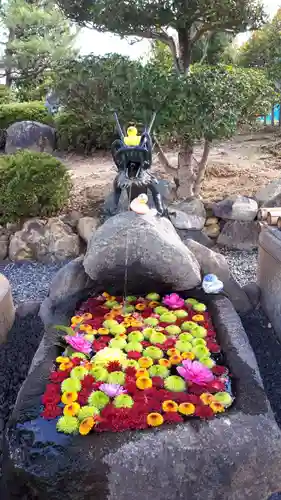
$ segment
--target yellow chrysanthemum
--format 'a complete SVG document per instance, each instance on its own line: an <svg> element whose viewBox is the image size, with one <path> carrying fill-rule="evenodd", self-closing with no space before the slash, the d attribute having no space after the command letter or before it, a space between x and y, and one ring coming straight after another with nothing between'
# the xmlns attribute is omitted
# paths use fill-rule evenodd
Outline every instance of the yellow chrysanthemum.
<svg viewBox="0 0 281 500"><path fill-rule="evenodd" d="M182 356L178 354L170 356L169 360L171 364L172 365L176 365L180 364L182 360Z"/></svg>
<svg viewBox="0 0 281 500"><path fill-rule="evenodd" d="M64 407L63 412L65 416L76 416L78 413L80 409L80 407L79 403L75 402L68 404Z"/></svg>
<svg viewBox="0 0 281 500"><path fill-rule="evenodd" d="M99 328L98 330L98 334L103 335L107 335L109 334L109 330L106 328Z"/></svg>
<svg viewBox="0 0 281 500"><path fill-rule="evenodd" d="M156 427L162 425L164 421L163 416L159 413L150 413L147 417L147 423L149 426Z"/></svg>
<svg viewBox="0 0 281 500"><path fill-rule="evenodd" d="M132 327L137 328L139 328L144 324L140 321L132 319L131 324Z"/></svg>
<svg viewBox="0 0 281 500"><path fill-rule="evenodd" d="M213 401L214 403L214 397L209 393L204 393L200 395L200 398L203 403L203 404L208 405L210 405Z"/></svg>
<svg viewBox="0 0 281 500"><path fill-rule="evenodd" d="M83 319L86 320L91 320L93 317L91 313L84 313L83 315Z"/></svg>
<svg viewBox="0 0 281 500"><path fill-rule="evenodd" d="M214 401L210 404L210 407L213 411L215 413L221 413L225 411L225 407L219 403Z"/></svg>
<svg viewBox="0 0 281 500"><path fill-rule="evenodd" d="M158 364L167 368L170 368L171 364L170 360L166 359L167 358L163 358L159 360L158 363Z"/></svg>
<svg viewBox="0 0 281 500"><path fill-rule="evenodd" d="M142 376L142 377L137 378L136 383L137 388L141 390L143 390L148 389L152 387L152 380L150 378Z"/></svg>
<svg viewBox="0 0 281 500"><path fill-rule="evenodd" d="M172 400L167 400L162 403L162 408L164 412L177 412L178 410L178 404Z"/></svg>
<svg viewBox="0 0 281 500"><path fill-rule="evenodd" d="M148 303L148 307L153 309L158 306L160 306L160 303L156 301L152 301Z"/></svg>
<svg viewBox="0 0 281 500"><path fill-rule="evenodd" d="M83 322L83 317L81 316L75 316L71 318L71 323L73 326L78 324L82 322Z"/></svg>
<svg viewBox="0 0 281 500"><path fill-rule="evenodd" d="M106 292L104 292L103 291L102 296L108 300L109 300L110 296L111 295Z"/></svg>
<svg viewBox="0 0 281 500"><path fill-rule="evenodd" d="M141 369L142 368L148 368L153 365L153 360L149 357L141 357L138 361L138 363Z"/></svg>
<svg viewBox="0 0 281 500"><path fill-rule="evenodd" d="M187 416L192 415L194 414L196 409L195 407L196 406L191 403L181 403L179 406L178 411L184 415Z"/></svg>
<svg viewBox="0 0 281 500"><path fill-rule="evenodd" d="M70 360L70 358L68 357L60 356L56 358L56 362L60 364L69 362Z"/></svg>
<svg viewBox="0 0 281 500"><path fill-rule="evenodd" d="M82 326L81 324L80 331L82 331L87 333L91 333L93 329L92 330L92 326L87 324L83 324Z"/></svg>
<svg viewBox="0 0 281 500"><path fill-rule="evenodd" d="M193 360L195 359L195 354L191 352L184 352L186 353L182 353L181 356L184 361L186 359Z"/></svg>
<svg viewBox="0 0 281 500"><path fill-rule="evenodd" d="M115 318L115 314L113 311L104 315L104 319L109 320L113 319Z"/></svg>
<svg viewBox="0 0 281 500"><path fill-rule="evenodd" d="M65 371L71 369L73 366L73 364L70 360L69 362L63 363L60 364L59 369L61 371Z"/></svg>
<svg viewBox="0 0 281 500"><path fill-rule="evenodd" d="M76 392L64 392L62 395L61 400L63 404L68 405L76 401L78 397L78 393Z"/></svg>
<svg viewBox="0 0 281 500"><path fill-rule="evenodd" d="M172 348L167 351L168 356L180 355L180 351L175 348Z"/></svg>
<svg viewBox="0 0 281 500"><path fill-rule="evenodd" d="M139 311L142 311L146 309L144 308L148 307L143 303L138 303L137 305L136 303L135 309Z"/></svg>
<svg viewBox="0 0 281 500"><path fill-rule="evenodd" d="M95 421L93 417L89 417L85 419L84 419L79 426L79 433L82 435L87 435L91 431L95 424Z"/></svg>

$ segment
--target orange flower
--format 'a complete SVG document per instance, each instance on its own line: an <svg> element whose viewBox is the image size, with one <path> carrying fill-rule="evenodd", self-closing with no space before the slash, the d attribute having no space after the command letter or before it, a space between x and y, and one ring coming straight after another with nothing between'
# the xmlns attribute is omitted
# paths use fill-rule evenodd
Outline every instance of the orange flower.
<svg viewBox="0 0 281 500"><path fill-rule="evenodd" d="M125 317L124 322L123 320L120 324L126 328L130 327L131 325L131 320L126 318Z"/></svg>
<svg viewBox="0 0 281 500"><path fill-rule="evenodd" d="M98 330L98 334L103 335L107 335L109 334L109 330L106 328L99 328Z"/></svg>
<svg viewBox="0 0 281 500"><path fill-rule="evenodd" d="M71 318L71 323L73 326L83 322L83 317L81 316L75 316Z"/></svg>
<svg viewBox="0 0 281 500"><path fill-rule="evenodd" d="M205 319L203 315L199 314L196 314L198 315L194 315L192 318L192 321L197 322L203 322Z"/></svg>
<svg viewBox="0 0 281 500"><path fill-rule="evenodd" d="M148 307L153 309L160 305L160 303L156 301L152 301L148 303Z"/></svg>
<svg viewBox="0 0 281 500"><path fill-rule="evenodd" d="M103 292L102 296L107 299L111 298L110 297L110 294L106 293L108 292Z"/></svg>
<svg viewBox="0 0 281 500"><path fill-rule="evenodd" d="M138 378L137 377L136 384L137 388L141 390L143 390L148 389L152 387L152 381L150 378L143 376Z"/></svg>
<svg viewBox="0 0 281 500"><path fill-rule="evenodd" d="M85 331L87 333L92 333L92 326L90 325L84 324L82 325L81 325L80 329L81 331Z"/></svg>
<svg viewBox="0 0 281 500"><path fill-rule="evenodd" d="M176 355L172 355L169 359L169 360L172 366L173 365L177 365L181 363L182 359L181 355L177 354Z"/></svg>
<svg viewBox="0 0 281 500"><path fill-rule="evenodd" d="M153 365L153 360L149 357L141 357L138 361L139 366L142 368L148 368Z"/></svg>
<svg viewBox="0 0 281 500"><path fill-rule="evenodd" d="M178 404L175 402L171 400L167 400L162 403L162 408L164 412L177 412L178 410Z"/></svg>
<svg viewBox="0 0 281 500"><path fill-rule="evenodd" d="M142 369L137 370L136 374L136 378L143 377L149 378L149 374L146 369L142 368Z"/></svg>
<svg viewBox="0 0 281 500"><path fill-rule="evenodd" d="M68 357L60 356L56 358L56 362L60 364L62 363L66 363L70 361L70 358Z"/></svg>
<svg viewBox="0 0 281 500"><path fill-rule="evenodd" d="M159 413L150 413L147 417L147 424L150 426L154 427L162 425L164 421L163 416Z"/></svg>
<svg viewBox="0 0 281 500"><path fill-rule="evenodd" d="M93 317L91 313L84 313L83 316L84 321L85 320L89 320L93 318L91 317Z"/></svg>
<svg viewBox="0 0 281 500"><path fill-rule="evenodd" d="M76 402L75 402L68 404L64 407L63 412L65 416L76 416L78 413L80 409L80 405Z"/></svg>
<svg viewBox="0 0 281 500"><path fill-rule="evenodd" d="M91 431L95 424L95 421L93 417L88 417L82 421L79 427L79 433L82 435L86 435Z"/></svg>
<svg viewBox="0 0 281 500"><path fill-rule="evenodd" d="M200 395L200 398L204 405L210 405L213 401L214 403L214 397L209 393L204 393Z"/></svg>
<svg viewBox="0 0 281 500"><path fill-rule="evenodd" d="M180 351L175 348L172 348L167 351L168 356L180 355Z"/></svg>
<svg viewBox="0 0 281 500"><path fill-rule="evenodd" d="M132 319L131 324L131 326L136 328L140 328L143 324L142 322L134 319Z"/></svg>
<svg viewBox="0 0 281 500"><path fill-rule="evenodd" d="M137 305L136 303L135 309L139 311L141 311L145 310L147 306L145 305L147 304L142 303L138 303Z"/></svg>
<svg viewBox="0 0 281 500"><path fill-rule="evenodd" d="M78 397L78 396L77 392L64 392L62 395L61 400L63 404L68 405L76 401Z"/></svg>
<svg viewBox="0 0 281 500"><path fill-rule="evenodd" d="M225 411L225 407L219 403L214 401L210 404L210 407L213 411L215 413L221 413Z"/></svg>
<svg viewBox="0 0 281 500"><path fill-rule="evenodd" d="M196 406L191 403L181 403L179 406L178 411L184 415L187 416L194 414L196 408L194 407Z"/></svg>
<svg viewBox="0 0 281 500"><path fill-rule="evenodd" d="M63 363L60 364L59 369L60 371L64 371L68 370L73 367L73 364L70 360L69 362Z"/></svg>
<svg viewBox="0 0 281 500"><path fill-rule="evenodd" d="M111 312L110 313L106 313L104 316L104 319L108 320L109 318L110 320L115 318L115 313Z"/></svg>
<svg viewBox="0 0 281 500"><path fill-rule="evenodd" d="M184 352L186 353L182 353L181 356L183 360L185 359L194 360L195 358L195 354L191 352Z"/></svg>
<svg viewBox="0 0 281 500"><path fill-rule="evenodd" d="M93 369L93 364L90 362L85 362L83 365L83 366L86 370L91 371L92 367Z"/></svg>
<svg viewBox="0 0 281 500"><path fill-rule="evenodd" d="M122 306L119 304L117 304L113 306L113 310L112 313L113 311L115 315L118 315L121 310L122 310Z"/></svg>
<svg viewBox="0 0 281 500"><path fill-rule="evenodd" d="M159 360L158 363L159 365L164 366L167 368L170 368L171 365L170 360L166 359L167 358L163 358Z"/></svg>

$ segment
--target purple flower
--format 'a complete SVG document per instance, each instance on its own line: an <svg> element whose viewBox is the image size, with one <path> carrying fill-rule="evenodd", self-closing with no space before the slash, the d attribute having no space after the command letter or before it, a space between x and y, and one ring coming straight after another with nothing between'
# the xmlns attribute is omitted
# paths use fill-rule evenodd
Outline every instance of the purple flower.
<svg viewBox="0 0 281 500"><path fill-rule="evenodd" d="M214 380L214 376L211 370L198 361L184 360L181 367L177 367L177 372L187 381L200 385L204 385Z"/></svg>
<svg viewBox="0 0 281 500"><path fill-rule="evenodd" d="M72 336L65 336L65 340L74 350L85 354L89 354L92 350L92 346L91 342L87 341L83 336L76 334L78 335Z"/></svg>
<svg viewBox="0 0 281 500"><path fill-rule="evenodd" d="M121 385L117 384L116 384L105 383L100 385L99 390L100 390L106 394L107 396L112 397L112 398L122 394L124 394L127 392Z"/></svg>
<svg viewBox="0 0 281 500"><path fill-rule="evenodd" d="M163 300L163 304L168 306L169 308L173 309L177 309L181 308L185 305L184 300L178 294L174 293L165 296Z"/></svg>

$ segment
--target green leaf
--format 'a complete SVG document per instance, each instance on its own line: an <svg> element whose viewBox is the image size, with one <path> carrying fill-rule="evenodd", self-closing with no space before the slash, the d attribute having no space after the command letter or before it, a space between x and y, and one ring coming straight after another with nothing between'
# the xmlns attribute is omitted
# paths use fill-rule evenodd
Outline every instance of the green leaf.
<svg viewBox="0 0 281 500"><path fill-rule="evenodd" d="M68 335L71 336L73 336L77 333L70 327L69 327L62 325L54 325L54 328L60 331L62 331Z"/></svg>

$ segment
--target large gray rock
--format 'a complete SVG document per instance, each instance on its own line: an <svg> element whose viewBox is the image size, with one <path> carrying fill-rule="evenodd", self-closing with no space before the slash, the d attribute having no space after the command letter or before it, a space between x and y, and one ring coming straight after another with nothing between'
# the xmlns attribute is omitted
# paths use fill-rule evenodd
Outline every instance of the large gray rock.
<svg viewBox="0 0 281 500"><path fill-rule="evenodd" d="M207 274L214 274L224 283L224 291L232 302L237 312L241 314L249 312L253 307L246 293L234 279L230 272L228 264L224 256L206 247L195 241L187 240L186 245L195 256L199 263L201 269L202 277Z"/></svg>
<svg viewBox="0 0 281 500"><path fill-rule="evenodd" d="M196 230L202 230L204 226L205 222L205 218L198 216L194 214L188 214L182 211L170 207L168 211L170 220L175 228L181 230L189 230L187 229Z"/></svg>
<svg viewBox="0 0 281 500"><path fill-rule="evenodd" d="M24 224L22 229L14 234L10 241L9 254L9 258L14 261L21 260L37 260L43 262L65 261L77 257L80 252L80 243L79 236L73 232L70 226L66 225L58 218L50 218L47 222L39 219L31 219Z"/></svg>
<svg viewBox="0 0 281 500"><path fill-rule="evenodd" d="M255 200L244 196L236 195L225 199L219 202L214 204L213 208L213 212L216 217L226 220L249 221L253 221L256 217L258 209L258 205Z"/></svg>
<svg viewBox="0 0 281 500"><path fill-rule="evenodd" d="M80 237L87 243L88 243L93 233L96 229L98 225L99 222L97 218L91 217L81 217L78 222L77 226L77 230Z"/></svg>
<svg viewBox="0 0 281 500"><path fill-rule="evenodd" d="M250 250L258 248L258 243L261 227L260 223L255 221L251 222L229 221L224 226L219 236L217 241L218 245L228 247L226 248L241 250Z"/></svg>
<svg viewBox="0 0 281 500"><path fill-rule="evenodd" d="M255 198L257 201L260 207L280 207L281 205L281 179L278 179L271 182L263 188L262 188L256 193Z"/></svg>
<svg viewBox="0 0 281 500"><path fill-rule="evenodd" d="M5 151L7 154L11 154L23 149L27 149L39 152L46 152L51 154L56 148L56 133L55 129L47 125L33 121L22 121L12 124L7 130Z"/></svg>
<svg viewBox="0 0 281 500"><path fill-rule="evenodd" d="M5 259L6 258L8 254L9 242L9 234L7 230L3 227L0 224L0 261Z"/></svg>
<svg viewBox="0 0 281 500"><path fill-rule="evenodd" d="M189 215L193 215L206 219L206 211L204 205L204 203L199 199L197 198L194 198L187 200L173 203L169 208L172 210L175 209L185 213Z"/></svg>
<svg viewBox="0 0 281 500"><path fill-rule="evenodd" d="M181 239L184 243L188 240L193 240L209 248L213 247L215 244L213 240L206 235L204 231L192 230L177 230L177 232Z"/></svg>
<svg viewBox="0 0 281 500"><path fill-rule="evenodd" d="M267 500L271 494L281 490L281 436L265 394L254 355L240 320L230 303L227 299L210 300L209 310L214 320L219 342L225 355L225 361L235 381L235 405L224 414L208 422L189 420L183 424L166 426L145 431L114 433L92 433L87 436L67 436L56 433L54 421L45 421L40 418L41 399L55 358L59 351L57 346L58 332L49 329L44 336L29 374L21 389L5 434L4 459L4 486L3 500L60 500L63 492L64 500L150 500ZM67 324L74 311L75 303L57 304L53 324Z"/></svg>
<svg viewBox="0 0 281 500"><path fill-rule="evenodd" d="M137 215L133 212L128 212L111 218L94 233L89 243L84 262L85 271L94 281L110 291L114 289L114 293L123 293L125 285L129 291L134 289L134 293L141 293L144 287L157 290L157 287L165 285L168 290L183 290L192 288L200 284L200 269L196 259L182 242L168 219L149 214L144 216ZM127 266L127 273L124 272Z"/></svg>

